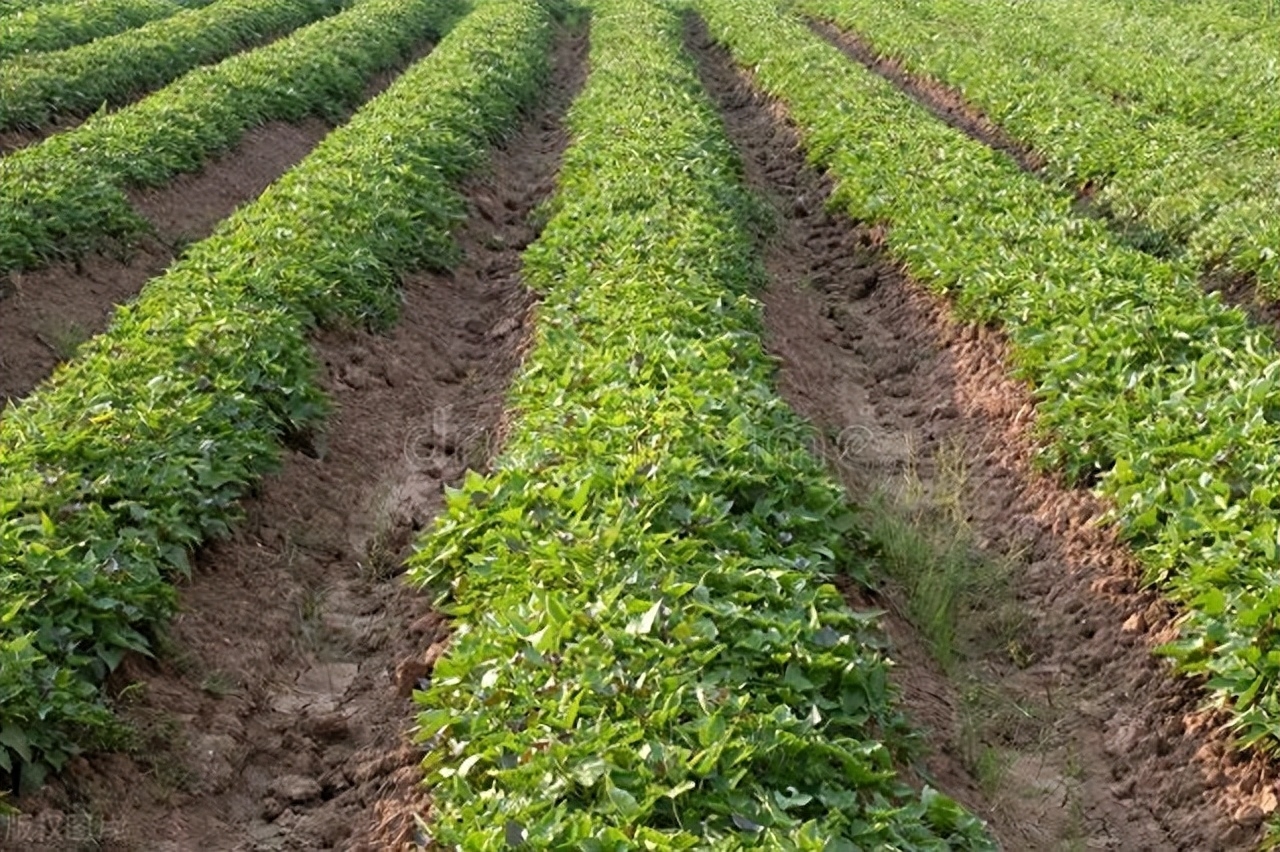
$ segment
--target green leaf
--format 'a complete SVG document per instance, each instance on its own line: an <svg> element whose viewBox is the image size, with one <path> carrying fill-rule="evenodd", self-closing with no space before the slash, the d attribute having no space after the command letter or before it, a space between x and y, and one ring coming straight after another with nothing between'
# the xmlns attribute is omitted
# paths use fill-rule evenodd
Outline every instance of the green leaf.
<svg viewBox="0 0 1280 852"><path fill-rule="evenodd" d="M7 724L0 728L0 744L10 749L19 755L25 763L29 764L32 760L32 754L28 737L25 731L13 724Z"/></svg>
<svg viewBox="0 0 1280 852"><path fill-rule="evenodd" d="M659 600L649 607L642 616L629 624L628 623L627 632L636 635L646 635L651 632L657 619L661 613L663 603Z"/></svg>
<svg viewBox="0 0 1280 852"><path fill-rule="evenodd" d="M786 685L802 692L808 692L814 689L814 685L804 674L802 668L794 663L788 663L782 681Z"/></svg>
<svg viewBox="0 0 1280 852"><path fill-rule="evenodd" d="M607 773L609 767L601 757L590 757L578 763L573 769L572 776L576 782L585 787L591 787Z"/></svg>
<svg viewBox="0 0 1280 852"><path fill-rule="evenodd" d="M608 797L615 809L626 819L631 819L641 811L639 804L634 796L625 790L611 785L608 789Z"/></svg>

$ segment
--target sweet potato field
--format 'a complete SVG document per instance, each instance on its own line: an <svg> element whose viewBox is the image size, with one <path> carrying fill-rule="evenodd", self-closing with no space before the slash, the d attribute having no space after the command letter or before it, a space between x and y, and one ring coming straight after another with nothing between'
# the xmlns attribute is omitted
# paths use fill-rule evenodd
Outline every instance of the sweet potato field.
<svg viewBox="0 0 1280 852"><path fill-rule="evenodd" d="M1013 7L980 0L188 0L102 3L0 0L0 741L0 848L192 849L1256 849L1280 838L1280 521L1280 391L1275 333L1280 277L1280 127L1269 105L1280 61L1273 10L1242 1L1057 0Z"/></svg>

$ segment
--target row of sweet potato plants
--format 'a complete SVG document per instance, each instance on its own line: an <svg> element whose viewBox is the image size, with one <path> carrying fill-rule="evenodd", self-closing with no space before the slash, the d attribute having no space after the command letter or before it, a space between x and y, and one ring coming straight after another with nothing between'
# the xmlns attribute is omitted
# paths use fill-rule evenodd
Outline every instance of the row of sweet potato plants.
<svg viewBox="0 0 1280 852"><path fill-rule="evenodd" d="M76 0L69 2L41 7L0 17L0 61L16 54L60 50L132 29L153 21L169 17L185 9L206 5L214 0Z"/></svg>
<svg viewBox="0 0 1280 852"><path fill-rule="evenodd" d="M761 306L752 294L764 276L754 243L761 211L743 187L740 164L681 44L681 19L668 3L592 1L590 78L569 116L572 138L544 232L523 258L526 281L542 295L532 347L510 395L515 422L493 473L469 475L411 562L411 578L431 588L454 621L452 645L417 698L433 802L432 839L444 849L989 849L979 822L935 790L913 791L898 774L908 738L889 685L874 614L851 612L824 575L862 567L844 496L809 449L812 435L773 390L774 368L761 343Z"/></svg>
<svg viewBox="0 0 1280 852"><path fill-rule="evenodd" d="M322 142L310 156L143 290L137 302L120 309L108 331L87 343L78 356L0 420L0 774L29 788L81 747L109 741L118 728L99 684L130 650L146 654L175 607L171 579L188 571L188 550L223 532L236 517L238 502L279 459L281 438L316 425L325 410L307 333L319 321L388 323L398 307L397 277L412 266L449 264L457 252L449 233L466 208L455 181L482 162L491 140L515 122L521 106L535 96L547 54L545 15L525 2L485 2L458 23L433 52Z"/></svg>
<svg viewBox="0 0 1280 852"><path fill-rule="evenodd" d="M1232 78L1200 75L1078 35L1081 28L1068 20L1052 26L1057 6L1037 4L1032 12L1008 14L969 0L920 0L887 6L865 0L801 0L801 9L863 34L877 51L900 60L910 69L957 87L968 100L1045 158L1047 175L1071 189L1087 187L1092 201L1126 224L1144 248L1168 255L1184 253L1203 266L1229 265L1237 272L1253 276L1273 295L1280 292L1280 169L1274 112L1264 105L1277 79L1276 60L1256 62L1255 85L1231 85ZM1111 90L1096 84L1097 75L1117 77ZM1125 92L1130 86L1144 90L1143 98ZM1166 90L1180 93L1172 101Z"/></svg>
<svg viewBox="0 0 1280 852"><path fill-rule="evenodd" d="M963 42L966 51L982 49L1029 65L1028 72L1062 77L1085 89L1112 98L1114 106L1137 122L1172 117L1196 127L1216 130L1255 153L1280 150L1280 114L1268 106L1268 97L1278 84L1280 49L1273 43L1265 47L1223 37L1174 18L1145 15L1115 0L1087 3L1076 0L1058 0L1000 8L975 0L911 0L895 6L890 18L904 17L932 31ZM804 0L800 8L855 17L869 26L868 35L879 29L864 3L850 3L845 13L840 0ZM887 25L895 31L903 24L894 22Z"/></svg>
<svg viewBox="0 0 1280 852"><path fill-rule="evenodd" d="M887 223L889 246L919 281L950 296L965 318L1001 324L1011 340L1013 366L1036 394L1038 424L1047 440L1042 461L1078 483L1093 483L1112 505L1112 518L1146 567L1149 581L1158 582L1185 608L1178 639L1165 649L1189 672L1206 676L1208 690L1232 708L1241 739L1274 749L1280 736L1280 636L1274 628L1280 609L1280 522L1280 359L1271 340L1241 313L1199 290L1194 270L1125 247L1098 221L1073 214L1071 197L1056 193L1000 155L944 125L885 81L852 62L795 18L779 13L772 0L697 0L714 33L765 90L783 102L801 130L812 159L829 170L838 184L832 201L858 219Z"/></svg>
<svg viewBox="0 0 1280 852"><path fill-rule="evenodd" d="M133 210L124 189L163 185L178 174L197 171L208 159L235 146L248 129L275 120L297 121L312 113L337 121L363 97L364 86L375 73L390 68L416 45L443 33L462 7L460 0L355 0L347 10L301 29L276 42L194 71L133 105L88 119L84 124L0 159L0 271L32 268L132 239L149 227Z"/></svg>
<svg viewBox="0 0 1280 852"><path fill-rule="evenodd" d="M1063 64L1060 57L1056 65L1083 85L1112 96L1139 114L1172 114L1195 125L1219 129L1255 151L1280 151L1280 115L1267 107L1267 94L1280 84L1280 45L1226 38L1187 21L1143 14L1120 3L1080 3L1075 0L1054 0L1033 17L1069 60Z"/></svg>
<svg viewBox="0 0 1280 852"><path fill-rule="evenodd" d="M0 16L6 17L42 8L65 4L70 0L0 0Z"/></svg>
<svg viewBox="0 0 1280 852"><path fill-rule="evenodd" d="M117 105L159 86L200 65L215 62L255 44L279 36L345 7L351 0L217 0L209 5L188 9L132 29L63 50L15 56L0 64L0 129L40 127L60 116L85 114L106 105Z"/></svg>

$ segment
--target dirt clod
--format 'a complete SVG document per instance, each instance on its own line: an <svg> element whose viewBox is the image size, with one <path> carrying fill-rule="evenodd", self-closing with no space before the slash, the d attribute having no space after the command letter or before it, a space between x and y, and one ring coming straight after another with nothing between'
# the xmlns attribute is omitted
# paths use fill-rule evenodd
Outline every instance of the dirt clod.
<svg viewBox="0 0 1280 852"><path fill-rule="evenodd" d="M285 775L273 781L269 787L270 794L284 801L294 804L304 803L320 797L322 789L319 783L313 778L295 775Z"/></svg>
<svg viewBox="0 0 1280 852"><path fill-rule="evenodd" d="M1123 633L1145 633L1147 629L1146 619L1142 613L1135 613L1126 619L1121 628Z"/></svg>

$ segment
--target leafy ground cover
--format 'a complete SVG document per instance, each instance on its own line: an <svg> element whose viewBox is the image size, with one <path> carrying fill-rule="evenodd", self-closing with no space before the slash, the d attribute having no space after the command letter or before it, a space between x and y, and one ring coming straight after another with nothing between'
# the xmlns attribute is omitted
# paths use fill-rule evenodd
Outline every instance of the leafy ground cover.
<svg viewBox="0 0 1280 852"><path fill-rule="evenodd" d="M864 34L876 51L902 60L908 68L955 86L973 103L1012 134L1044 156L1048 175L1073 190L1087 187L1092 201L1145 234L1145 247L1166 255L1185 252L1202 266L1229 263L1238 272L1254 275L1273 295L1280 289L1280 168L1277 164L1272 110L1264 109L1278 65L1264 62L1234 90L1218 76L1170 71L1171 63L1111 47L1074 22L1069 5L1037 5L1034 12L1010 15L968 0L931 0L889 7L860 0L802 0L803 10ZM1143 90L1143 98L1125 95L1129 86Z"/></svg>
<svg viewBox="0 0 1280 852"><path fill-rule="evenodd" d="M1280 146L1280 116L1265 106L1267 94L1280 84L1280 52L1274 43L1264 46L1246 40L1234 39L1174 19L1136 14L1120 6L1105 4L1078 6L1059 1L1044 8L1041 21L1049 25L1071 58L1064 69L1085 85L1151 112L1174 114L1198 126L1218 129L1255 150L1275 152Z"/></svg>
<svg viewBox="0 0 1280 852"><path fill-rule="evenodd" d="M1114 0L1126 8L1150 17L1175 17L1202 32L1209 32L1236 42L1275 51L1277 45L1275 37L1280 31L1280 6L1273 0L1195 0L1174 5L1155 0Z"/></svg>
<svg viewBox="0 0 1280 852"><path fill-rule="evenodd" d="M0 18L0 59L26 52L42 52L62 49L128 30L149 22L169 17L186 8L202 5L213 0L178 2L172 0L78 0L74 2L44 6Z"/></svg>
<svg viewBox="0 0 1280 852"><path fill-rule="evenodd" d="M1196 127L1216 130L1250 150L1273 153L1280 145L1280 116L1266 106L1269 93L1276 88L1280 57L1273 44L1267 49L1201 29L1174 18L1149 16L1110 2L1083 4L1062 0L1000 8L972 0L919 0L898 7L912 19L948 35L947 41L961 41L970 49L979 48L1026 63L1039 75L1058 75L1086 89L1112 98L1114 107L1142 124L1170 116ZM815 0L811 8L826 14L841 14L842 1ZM850 2L848 14L876 29L874 16L865 16L866 6Z"/></svg>
<svg viewBox="0 0 1280 852"><path fill-rule="evenodd" d="M751 294L763 272L753 247L758 211L740 183L741 169L681 45L681 18L667 5L604 0L593 4L591 76L569 119L573 137L545 232L525 255L525 275L543 297L534 345L510 398L517 417L493 475L473 475L449 499L448 512L411 562L414 579L439 590L456 622L451 646L420 700L420 736L431 743L425 765L432 788L434 841L452 848L729 849L989 848L978 821L935 790L913 791L896 773L908 739L893 702L872 614L850 612L823 573L858 565L843 495L809 450L811 434L771 388L773 368L760 343L760 306Z"/></svg>
<svg viewBox="0 0 1280 852"><path fill-rule="evenodd" d="M462 212L454 181L482 162L490 140L514 124L521 106L535 94L547 47L545 16L523 3L486 3L462 20L435 50L325 140L308 158L145 289L137 302L120 310L111 328L0 422L0 655L0 771L30 787L82 746L112 736L112 716L99 684L129 650L144 652L172 611L174 595L168 579L187 570L186 549L224 531L237 514L237 502L277 460L280 440L317 423L325 404L315 385L306 331L318 321L386 322L396 314L398 273L415 266L448 264L455 251L448 232Z"/></svg>
<svg viewBox="0 0 1280 852"><path fill-rule="evenodd" d="M0 0L0 16L6 16L29 10L38 8L43 6L58 5L66 1L64 0Z"/></svg>
<svg viewBox="0 0 1280 852"><path fill-rule="evenodd" d="M60 114L83 114L107 105L117 105L169 81L199 65L214 62L260 42L281 35L344 7L350 0L219 0L201 8L190 9L133 29L60 51L18 56L0 64L0 129L42 126Z"/></svg>
<svg viewBox="0 0 1280 852"><path fill-rule="evenodd" d="M1012 343L1015 369L1035 390L1038 426L1049 441L1041 461L1065 472L1070 482L1091 484L1114 505L1113 519L1147 568L1149 581L1160 582L1186 608L1179 639L1166 649L1187 672L1205 676L1208 691L1233 707L1241 741L1274 748L1280 729L1280 649L1272 628L1280 602L1275 515L1280 487L1275 458L1280 422L1275 400L1280 361L1270 340L1239 312L1200 292L1192 270L1118 245L1099 222L1073 215L1070 198L1056 194L997 153L946 127L878 77L848 61L798 20L780 14L771 2L704 0L698 4L714 33L767 91L785 103L806 140L810 155L837 179L834 202L860 220L887 224L889 246L918 280L950 296L966 318L1002 324Z"/></svg>
<svg viewBox="0 0 1280 852"><path fill-rule="evenodd" d="M75 257L113 241L126 241L147 228L125 195L125 188L163 185L178 174L197 171L209 158L234 146L249 128L275 120L297 121L317 112L336 122L362 97L364 84L375 73L390 67L423 39L440 36L461 7L455 0L360 0L345 11L304 28L279 41L191 72L167 87L122 110L89 118L83 125L0 159L0 271L37 267L55 259Z"/></svg>

